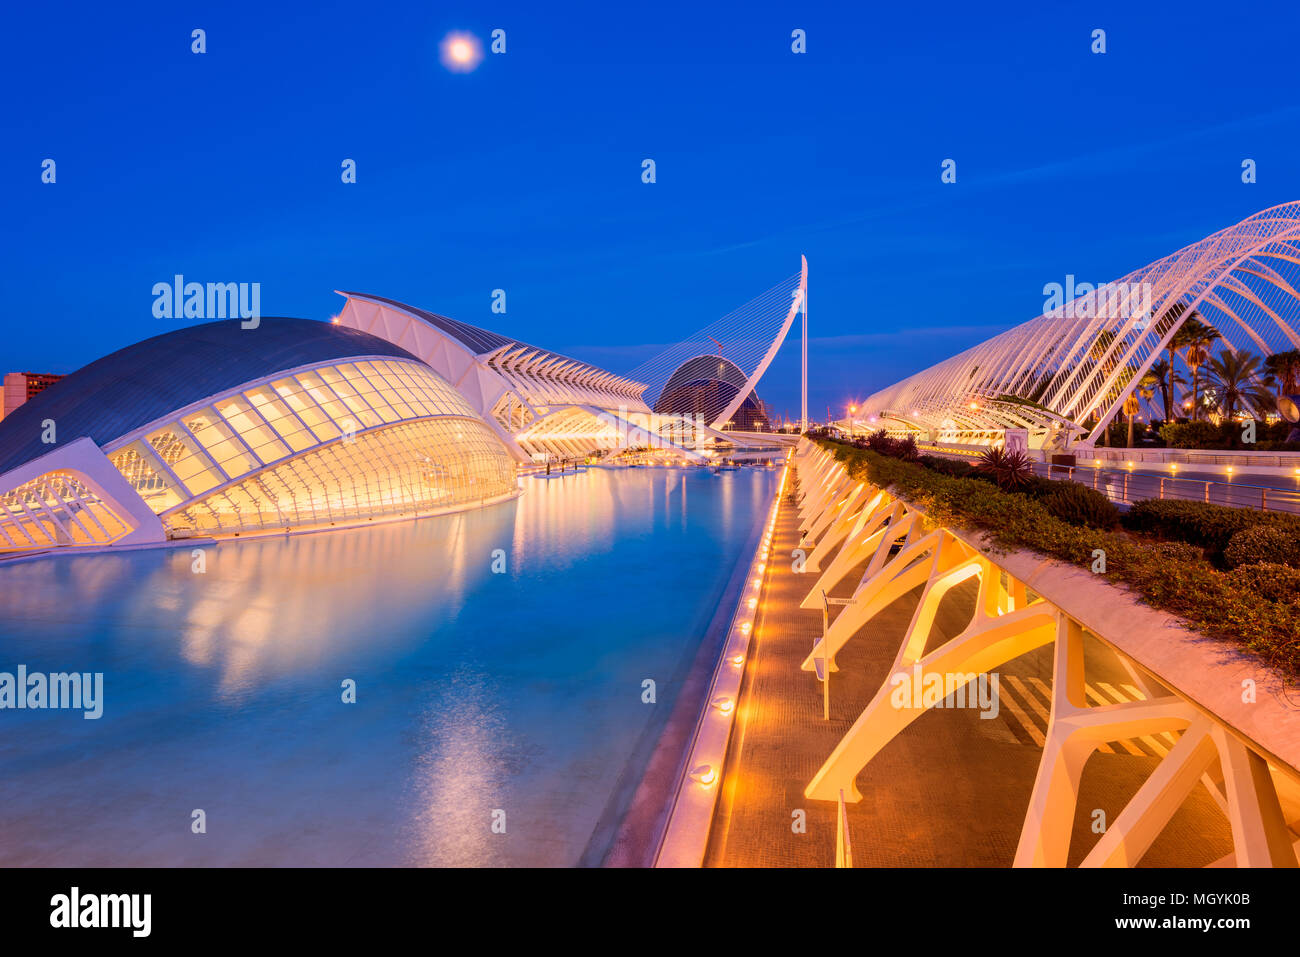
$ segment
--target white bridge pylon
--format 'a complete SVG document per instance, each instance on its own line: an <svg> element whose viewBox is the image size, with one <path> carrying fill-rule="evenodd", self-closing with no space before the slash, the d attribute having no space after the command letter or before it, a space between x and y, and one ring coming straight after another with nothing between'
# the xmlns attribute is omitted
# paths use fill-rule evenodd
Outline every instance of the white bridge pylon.
<svg viewBox="0 0 1300 957"><path fill-rule="evenodd" d="M829 671L836 670L835 657L882 610L920 586L922 592L889 672L944 676L945 688L939 700L1032 649L1054 644L1051 707L1042 755L1014 861L1015 866L1066 866L1083 770L1088 758L1111 742L1169 732L1179 737L1082 861L1082 866L1132 866L1137 864L1199 782L1205 786L1229 822L1234 850L1214 866L1297 866L1297 837L1285 818L1268 761L1222 723L1161 683L1106 641L1147 698L1089 707L1085 696L1083 627L1061 608L1042 598L975 548L881 488L857 480L825 449L804 439L792 460L799 474L799 514L808 571L821 572L800 607L822 608L822 598L866 561L852 596L801 665L808 672L823 658ZM938 701L895 705L888 677L804 790L809 799L861 801L855 778L887 744ZM978 580L978 597L970 619L960 633L926 653L940 602L952 589L972 579Z"/></svg>

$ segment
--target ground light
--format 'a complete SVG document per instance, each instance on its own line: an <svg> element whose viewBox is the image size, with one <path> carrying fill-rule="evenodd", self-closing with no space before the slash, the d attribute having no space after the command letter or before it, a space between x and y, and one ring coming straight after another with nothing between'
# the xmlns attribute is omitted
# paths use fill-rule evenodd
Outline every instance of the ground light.
<svg viewBox="0 0 1300 957"><path fill-rule="evenodd" d="M709 718L698 724L686 767L694 769L680 778L677 793L678 798L668 824L659 859L659 866L699 866L704 856L709 823L714 812L718 790L712 786L721 779L728 743L739 708L738 703L750 638L766 567L763 556L771 542L766 540L755 552L748 572L755 592L738 602L726 648L716 661L711 688L705 709ZM768 513L767 532L770 540L787 484L790 458L788 454Z"/></svg>
<svg viewBox="0 0 1300 957"><path fill-rule="evenodd" d="M712 786L716 780L716 772L712 766L707 764L703 764L694 768L690 773L690 778L698 783L706 789Z"/></svg>

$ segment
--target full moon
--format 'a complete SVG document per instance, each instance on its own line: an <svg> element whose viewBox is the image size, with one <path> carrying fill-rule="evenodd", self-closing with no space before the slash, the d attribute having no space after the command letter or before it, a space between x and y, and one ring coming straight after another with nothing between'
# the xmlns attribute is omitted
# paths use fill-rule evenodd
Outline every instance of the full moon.
<svg viewBox="0 0 1300 957"><path fill-rule="evenodd" d="M477 37L468 32L451 32L446 35L441 44L441 59L444 66L454 72L470 72L478 66L483 57L482 45Z"/></svg>

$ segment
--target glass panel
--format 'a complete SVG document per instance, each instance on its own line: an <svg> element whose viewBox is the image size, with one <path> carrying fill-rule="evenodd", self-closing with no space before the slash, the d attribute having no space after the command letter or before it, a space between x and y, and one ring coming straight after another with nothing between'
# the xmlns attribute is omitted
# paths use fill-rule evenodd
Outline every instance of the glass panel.
<svg viewBox="0 0 1300 957"><path fill-rule="evenodd" d="M247 449L239 440L232 429L213 408L205 408L186 417L185 424L196 440L202 444L212 460L232 478L253 471L261 464L249 454Z"/></svg>
<svg viewBox="0 0 1300 957"><path fill-rule="evenodd" d="M283 463L242 481L194 506L174 514L208 532L229 532L268 528L291 528L359 521L377 517L420 514L479 502L511 493L515 489L514 464L494 434L481 422L465 419L437 419L401 424L358 435L354 441L338 442Z"/></svg>
<svg viewBox="0 0 1300 957"><path fill-rule="evenodd" d="M181 494L172 485L152 448L140 440L112 454L109 459L155 513L159 513L180 503L189 494Z"/></svg>
<svg viewBox="0 0 1300 957"><path fill-rule="evenodd" d="M223 482L225 478L214 468L211 460L199 445L181 432L170 426L165 426L151 434L147 440L163 462L167 464L193 497Z"/></svg>

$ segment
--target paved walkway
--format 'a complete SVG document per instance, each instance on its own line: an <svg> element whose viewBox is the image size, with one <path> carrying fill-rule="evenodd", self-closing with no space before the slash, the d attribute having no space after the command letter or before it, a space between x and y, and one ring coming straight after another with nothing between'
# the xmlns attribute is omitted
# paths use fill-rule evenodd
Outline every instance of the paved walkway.
<svg viewBox="0 0 1300 957"><path fill-rule="evenodd" d="M706 861L707 866L834 866L836 805L804 798L803 789L888 675L920 592L919 588L878 615L838 655L840 670L831 675L831 721L822 720L821 684L798 666L822 631L822 612L797 607L816 577L793 573L790 553L798 544L798 511L787 496L778 515L770 571L762 599ZM879 753L857 779L864 800L848 809L854 861L857 866L1010 866L1039 761L1047 721L1052 652L1049 646L1022 656L1000 670L1001 714L990 721L972 709L936 709L921 717ZM1108 753L1095 753L1084 772L1070 863L1077 864L1099 836L1090 831L1093 809L1101 808L1112 821L1176 738L1111 743ZM1227 821L1200 785L1141 862L1152 866L1196 866L1211 862L1232 850ZM1095 703L1141 696L1113 655L1093 640L1087 650L1088 686ZM969 619L976 593L973 581L950 594L940 607L931 649L958 633ZM834 594L847 597L862 571L858 568ZM806 811L806 834L792 831L795 810Z"/></svg>

